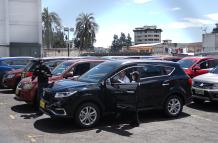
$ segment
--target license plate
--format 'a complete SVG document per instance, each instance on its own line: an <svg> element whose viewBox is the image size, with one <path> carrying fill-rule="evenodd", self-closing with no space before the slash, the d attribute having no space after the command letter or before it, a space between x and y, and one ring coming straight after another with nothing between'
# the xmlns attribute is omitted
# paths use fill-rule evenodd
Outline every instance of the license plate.
<svg viewBox="0 0 218 143"><path fill-rule="evenodd" d="M45 108L45 102L42 100L40 100L40 106L41 108Z"/></svg>
<svg viewBox="0 0 218 143"><path fill-rule="evenodd" d="M195 94L204 95L204 90L195 89Z"/></svg>
<svg viewBox="0 0 218 143"><path fill-rule="evenodd" d="M19 95L19 89L17 87L15 93L17 95Z"/></svg>

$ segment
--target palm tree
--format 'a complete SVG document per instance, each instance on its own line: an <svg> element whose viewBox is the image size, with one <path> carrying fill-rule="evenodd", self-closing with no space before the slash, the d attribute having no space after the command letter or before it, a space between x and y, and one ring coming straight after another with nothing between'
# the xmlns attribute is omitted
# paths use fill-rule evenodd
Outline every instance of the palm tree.
<svg viewBox="0 0 218 143"><path fill-rule="evenodd" d="M96 33L98 29L98 25L95 21L95 19L92 13L87 14L83 13L80 13L76 20L76 27L75 31L76 39L79 40L80 45L79 46L79 50L87 49L88 48L92 48L95 41L96 41L95 36L96 38Z"/></svg>
<svg viewBox="0 0 218 143"><path fill-rule="evenodd" d="M55 28L56 32L57 31L61 29L61 20L57 13L53 12L49 12L48 9L49 8L44 8L42 14L42 18L43 34L43 44L44 42L47 47L47 48L51 48L52 42L51 42L52 40L54 28Z"/></svg>

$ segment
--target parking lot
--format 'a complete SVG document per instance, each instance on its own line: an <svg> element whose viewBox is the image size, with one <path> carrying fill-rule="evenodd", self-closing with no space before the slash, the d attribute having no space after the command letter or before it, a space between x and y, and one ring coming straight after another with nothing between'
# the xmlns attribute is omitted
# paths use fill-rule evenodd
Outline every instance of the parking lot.
<svg viewBox="0 0 218 143"><path fill-rule="evenodd" d="M135 143L156 142L160 143L165 142L167 143L172 142L190 142L194 143L205 142L209 142L213 143L218 142L218 104L208 102L203 105L198 105L192 104L188 107L184 107L182 115L177 119L166 119L159 111L140 112L140 119L141 123L139 127L132 128L124 118L129 118L125 115L118 118L110 117L105 117L97 127L90 129L79 129L75 127L71 120L67 119L51 119L46 115L38 115L31 106L25 103L14 100L14 94L9 90L0 90L0 142L5 143L73 143L84 142L88 143L97 142L101 143L105 142L112 143L110 142L128 143L133 142Z"/></svg>

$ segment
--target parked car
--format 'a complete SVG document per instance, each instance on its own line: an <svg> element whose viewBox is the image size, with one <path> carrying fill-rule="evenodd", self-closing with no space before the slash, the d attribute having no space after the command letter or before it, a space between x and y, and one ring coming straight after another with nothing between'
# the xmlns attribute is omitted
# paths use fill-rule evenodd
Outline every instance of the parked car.
<svg viewBox="0 0 218 143"><path fill-rule="evenodd" d="M205 101L218 101L218 66L216 67L208 73L203 75L198 76L194 78L193 79L192 91L193 95L193 101L196 103L200 104L204 102Z"/></svg>
<svg viewBox="0 0 218 143"><path fill-rule="evenodd" d="M206 73L217 65L218 65L218 59L207 57L186 57L182 59L178 61L178 62L183 69L184 69L185 73L189 75L192 78Z"/></svg>
<svg viewBox="0 0 218 143"><path fill-rule="evenodd" d="M8 73L6 72L14 70L24 68L31 59L33 59L33 57L3 57L5 58L0 58L0 87L2 87L2 79L5 73Z"/></svg>
<svg viewBox="0 0 218 143"><path fill-rule="evenodd" d="M7 72L3 77L2 80L2 84L4 88L13 89L15 90L17 86L21 79L27 77L32 76L32 72L33 72L36 66L38 60L41 60L37 58L36 59L32 59L26 66L25 68L21 69L19 69ZM64 61L71 59L73 58L65 57L67 58L63 57L56 58L54 57L48 57L46 58L41 58L46 65L52 70L58 65Z"/></svg>
<svg viewBox="0 0 218 143"><path fill-rule="evenodd" d="M105 61L106 60L102 60L86 59L88 60L82 59L76 59L78 60L73 60L67 61L62 63L53 70L52 73L53 76L49 78L49 83L52 83L58 80L60 80L66 78L75 79L79 76L83 74L89 70L89 69L94 67L99 64ZM30 76L21 80L17 87L16 92L16 98L20 100L25 101L28 103L36 104L40 102L38 102L36 101L37 89L38 86L37 81L37 77L36 79L32 81Z"/></svg>
<svg viewBox="0 0 218 143"><path fill-rule="evenodd" d="M130 108L135 105L137 99L137 106L139 110L158 109L162 109L168 117L178 117L182 111L184 105L190 102L191 96L191 80L177 63L163 61L141 60L118 60L116 61L107 61L93 68L81 76L77 81L67 80L61 80L56 82L49 88L44 89L44 93L42 98L40 101L40 109L45 113L52 117L66 117L73 118L77 125L85 128L95 126L102 115L119 110L124 110ZM138 71L140 74L140 81L137 83L122 83L118 82L117 77L122 72L125 71L126 75L130 79L131 72Z"/></svg>

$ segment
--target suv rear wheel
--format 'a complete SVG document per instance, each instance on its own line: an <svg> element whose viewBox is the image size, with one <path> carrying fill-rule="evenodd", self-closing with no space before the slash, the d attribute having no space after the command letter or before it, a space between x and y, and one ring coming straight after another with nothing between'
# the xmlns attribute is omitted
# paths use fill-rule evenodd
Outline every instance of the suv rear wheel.
<svg viewBox="0 0 218 143"><path fill-rule="evenodd" d="M100 112L99 108L96 104L90 103L84 103L80 105L77 110L75 116L75 121L78 126L82 128L89 128L95 126L98 122L100 118Z"/></svg>
<svg viewBox="0 0 218 143"><path fill-rule="evenodd" d="M180 116L178 115L182 112L183 106L181 99L178 95L171 95L173 96L169 96L166 101L164 107L164 111L166 115L166 116L171 117L175 117Z"/></svg>

